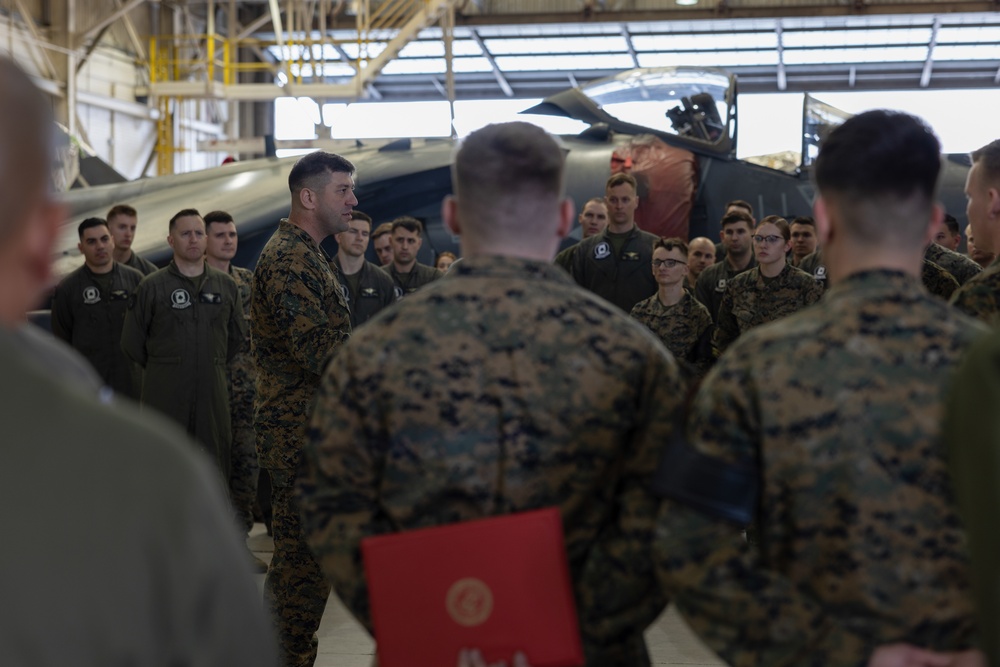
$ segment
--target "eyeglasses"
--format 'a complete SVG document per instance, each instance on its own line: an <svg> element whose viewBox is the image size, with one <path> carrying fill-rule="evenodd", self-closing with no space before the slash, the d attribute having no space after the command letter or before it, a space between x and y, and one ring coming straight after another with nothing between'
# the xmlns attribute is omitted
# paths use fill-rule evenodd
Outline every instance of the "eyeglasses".
<svg viewBox="0 0 1000 667"><path fill-rule="evenodd" d="M770 235L764 236L758 235L754 235L752 238L755 243L760 244L766 244L771 245L779 242L780 241L784 240L782 236L776 235Z"/></svg>
<svg viewBox="0 0 1000 667"><path fill-rule="evenodd" d="M669 269L673 268L679 265L687 266L687 263L679 260L671 259L652 259L652 265L654 268L658 268L662 266L666 266Z"/></svg>

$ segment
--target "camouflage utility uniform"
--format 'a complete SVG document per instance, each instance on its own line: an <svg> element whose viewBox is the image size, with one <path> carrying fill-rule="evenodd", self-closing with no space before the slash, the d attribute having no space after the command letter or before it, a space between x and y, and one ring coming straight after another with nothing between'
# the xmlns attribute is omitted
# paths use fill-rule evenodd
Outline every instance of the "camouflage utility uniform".
<svg viewBox="0 0 1000 667"><path fill-rule="evenodd" d="M399 299L416 291L427 284L441 278L444 274L436 268L415 262L413 267L409 273L401 273L396 270L394 263L380 268L388 274L394 284L395 296Z"/></svg>
<svg viewBox="0 0 1000 667"><path fill-rule="evenodd" d="M238 521L245 534L249 534L253 526L253 505L256 498L256 488L258 469L253 422L253 407L255 391L255 371L248 340L246 345L234 358L228 368L228 375L232 420L232 432L231 471L229 479L229 490ZM249 338L249 319L251 314L253 273L246 269L230 265L229 274L235 281L239 290L244 314L247 320L247 333Z"/></svg>
<svg viewBox="0 0 1000 667"><path fill-rule="evenodd" d="M672 306L665 306L656 294L636 305L631 312L631 316L647 327L660 339L675 358L688 364L696 376L704 375L713 362L711 347L712 320L706 308L693 297L688 291L684 291L681 301Z"/></svg>
<svg viewBox="0 0 1000 667"><path fill-rule="evenodd" d="M940 425L947 382L962 352L986 328L926 293L916 278L886 269L857 273L831 287L821 304L743 335L713 368L695 399L688 434L692 448L712 462L708 470L740 469L758 484L757 501L747 503L757 530L757 544L747 546L739 525L676 502L663 503L656 541L658 571L690 626L730 665L796 665L855 666L865 663L875 647L900 640L942 651L968 647L975 634L965 539L953 504ZM695 492L711 496L717 490L704 486Z"/></svg>
<svg viewBox="0 0 1000 667"><path fill-rule="evenodd" d="M447 277L376 316L363 335L351 340L329 364L319 395L299 491L308 538L342 601L368 629L372 629L359 545L366 536L551 506L562 509L568 555L588 662L592 666L635 666L649 664L642 632L666 606L651 569L650 542L659 503L646 491L661 448L671 434L676 409L684 393L677 366L650 332L609 304L574 285L564 271L548 263L501 257L478 257L454 265Z"/></svg>
<svg viewBox="0 0 1000 667"><path fill-rule="evenodd" d="M105 274L95 274L85 264L67 276L56 288L52 299L51 320L52 333L72 346L88 360L106 383L116 392L135 400L139 399L141 371L121 350L121 333L129 299L144 276L139 272L114 261L112 270Z"/></svg>
<svg viewBox="0 0 1000 667"><path fill-rule="evenodd" d="M926 259L922 261L921 278L922 283L929 293L948 301L954 293L959 288L959 284L958 280L942 267Z"/></svg>
<svg viewBox="0 0 1000 667"><path fill-rule="evenodd" d="M982 272L970 280L952 295L951 303L962 311L981 320L994 327L1000 325L1000 259L993 262Z"/></svg>
<svg viewBox="0 0 1000 667"><path fill-rule="evenodd" d="M297 504L292 497L292 487L321 374L329 358L351 333L349 310L330 259L308 233L284 219L259 256L254 275L251 346L257 374L254 418L260 467L269 471L272 487L274 553L265 582L264 596L277 624L284 665L311 665L315 660L318 643L316 635L330 589L303 539Z"/></svg>
<svg viewBox="0 0 1000 667"><path fill-rule="evenodd" d="M734 270L727 260L723 259L705 268L699 276L695 288L695 298L705 306L714 322L718 321L719 310L729 282L737 276L757 266L756 260L751 258L750 262L744 269Z"/></svg>
<svg viewBox="0 0 1000 667"><path fill-rule="evenodd" d="M924 256L926 260L933 262L948 272L957 280L960 285L964 285L969 280L983 271L982 267L970 258L964 255L951 250L936 243L931 243L926 250Z"/></svg>
<svg viewBox="0 0 1000 667"><path fill-rule="evenodd" d="M203 274L195 277L183 276L172 259L168 266L142 280L129 303L121 335L122 348L126 355L143 368L141 395L141 405L156 409L177 422L202 445L218 466L224 481L230 473L232 434L226 366L246 342L246 325L237 285L228 275L205 264Z"/></svg>
<svg viewBox="0 0 1000 667"><path fill-rule="evenodd" d="M628 314L637 303L657 293L657 284L652 273L652 260L653 246L658 237L635 226L621 242L620 250L616 252L612 233L608 227L600 233L582 240L576 247L572 260L571 274L578 284L612 303Z"/></svg>
<svg viewBox="0 0 1000 667"><path fill-rule="evenodd" d="M774 279L763 276L759 267L747 271L728 281L717 317L717 325L713 338L713 347L717 357L738 337L756 326L782 318L818 301L823 293L823 289L812 276L787 264Z"/></svg>

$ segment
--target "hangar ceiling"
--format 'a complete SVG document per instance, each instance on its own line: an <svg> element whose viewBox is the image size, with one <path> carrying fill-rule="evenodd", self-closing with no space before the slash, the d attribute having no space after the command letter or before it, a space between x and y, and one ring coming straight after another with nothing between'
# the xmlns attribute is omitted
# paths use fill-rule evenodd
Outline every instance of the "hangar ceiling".
<svg viewBox="0 0 1000 667"><path fill-rule="evenodd" d="M703 0L685 7L673 0L647 1L639 0L471 0L457 3L452 41L455 99L539 97L629 68L680 65L717 66L736 72L742 92L926 89L1000 87L1000 0L981 2L929 2L888 0ZM446 99L447 62L441 27L423 29L389 62L366 90L368 99L397 101ZM335 3L322 31L300 31L297 35L322 42L306 46L270 46L264 56L276 63L295 61L291 74L312 82L339 82L354 74L360 48L349 2ZM375 39L366 46L371 58L387 41ZM276 37L270 23L256 34L265 41ZM267 5L248 4L264 14Z"/></svg>

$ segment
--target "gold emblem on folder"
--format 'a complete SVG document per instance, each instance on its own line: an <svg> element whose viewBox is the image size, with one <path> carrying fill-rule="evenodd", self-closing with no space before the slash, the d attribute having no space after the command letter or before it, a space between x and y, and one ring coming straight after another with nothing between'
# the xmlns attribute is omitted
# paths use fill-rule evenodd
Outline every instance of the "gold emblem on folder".
<svg viewBox="0 0 1000 667"><path fill-rule="evenodd" d="M450 616L456 623L468 627L473 627L484 623L490 616L493 606L493 596L489 587L479 579L473 578L464 578L455 582L449 589L446 596L446 608Z"/></svg>

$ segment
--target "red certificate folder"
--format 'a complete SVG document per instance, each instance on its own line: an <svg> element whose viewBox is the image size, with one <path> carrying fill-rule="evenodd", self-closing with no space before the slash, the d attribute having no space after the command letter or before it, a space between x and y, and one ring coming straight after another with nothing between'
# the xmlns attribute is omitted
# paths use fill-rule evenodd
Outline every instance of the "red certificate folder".
<svg viewBox="0 0 1000 667"><path fill-rule="evenodd" d="M461 648L479 648L487 662L505 660L509 663L515 651L523 651L532 667L576 667L584 663L559 511L552 508L363 539L361 544L380 667L449 667L456 664Z"/></svg>

